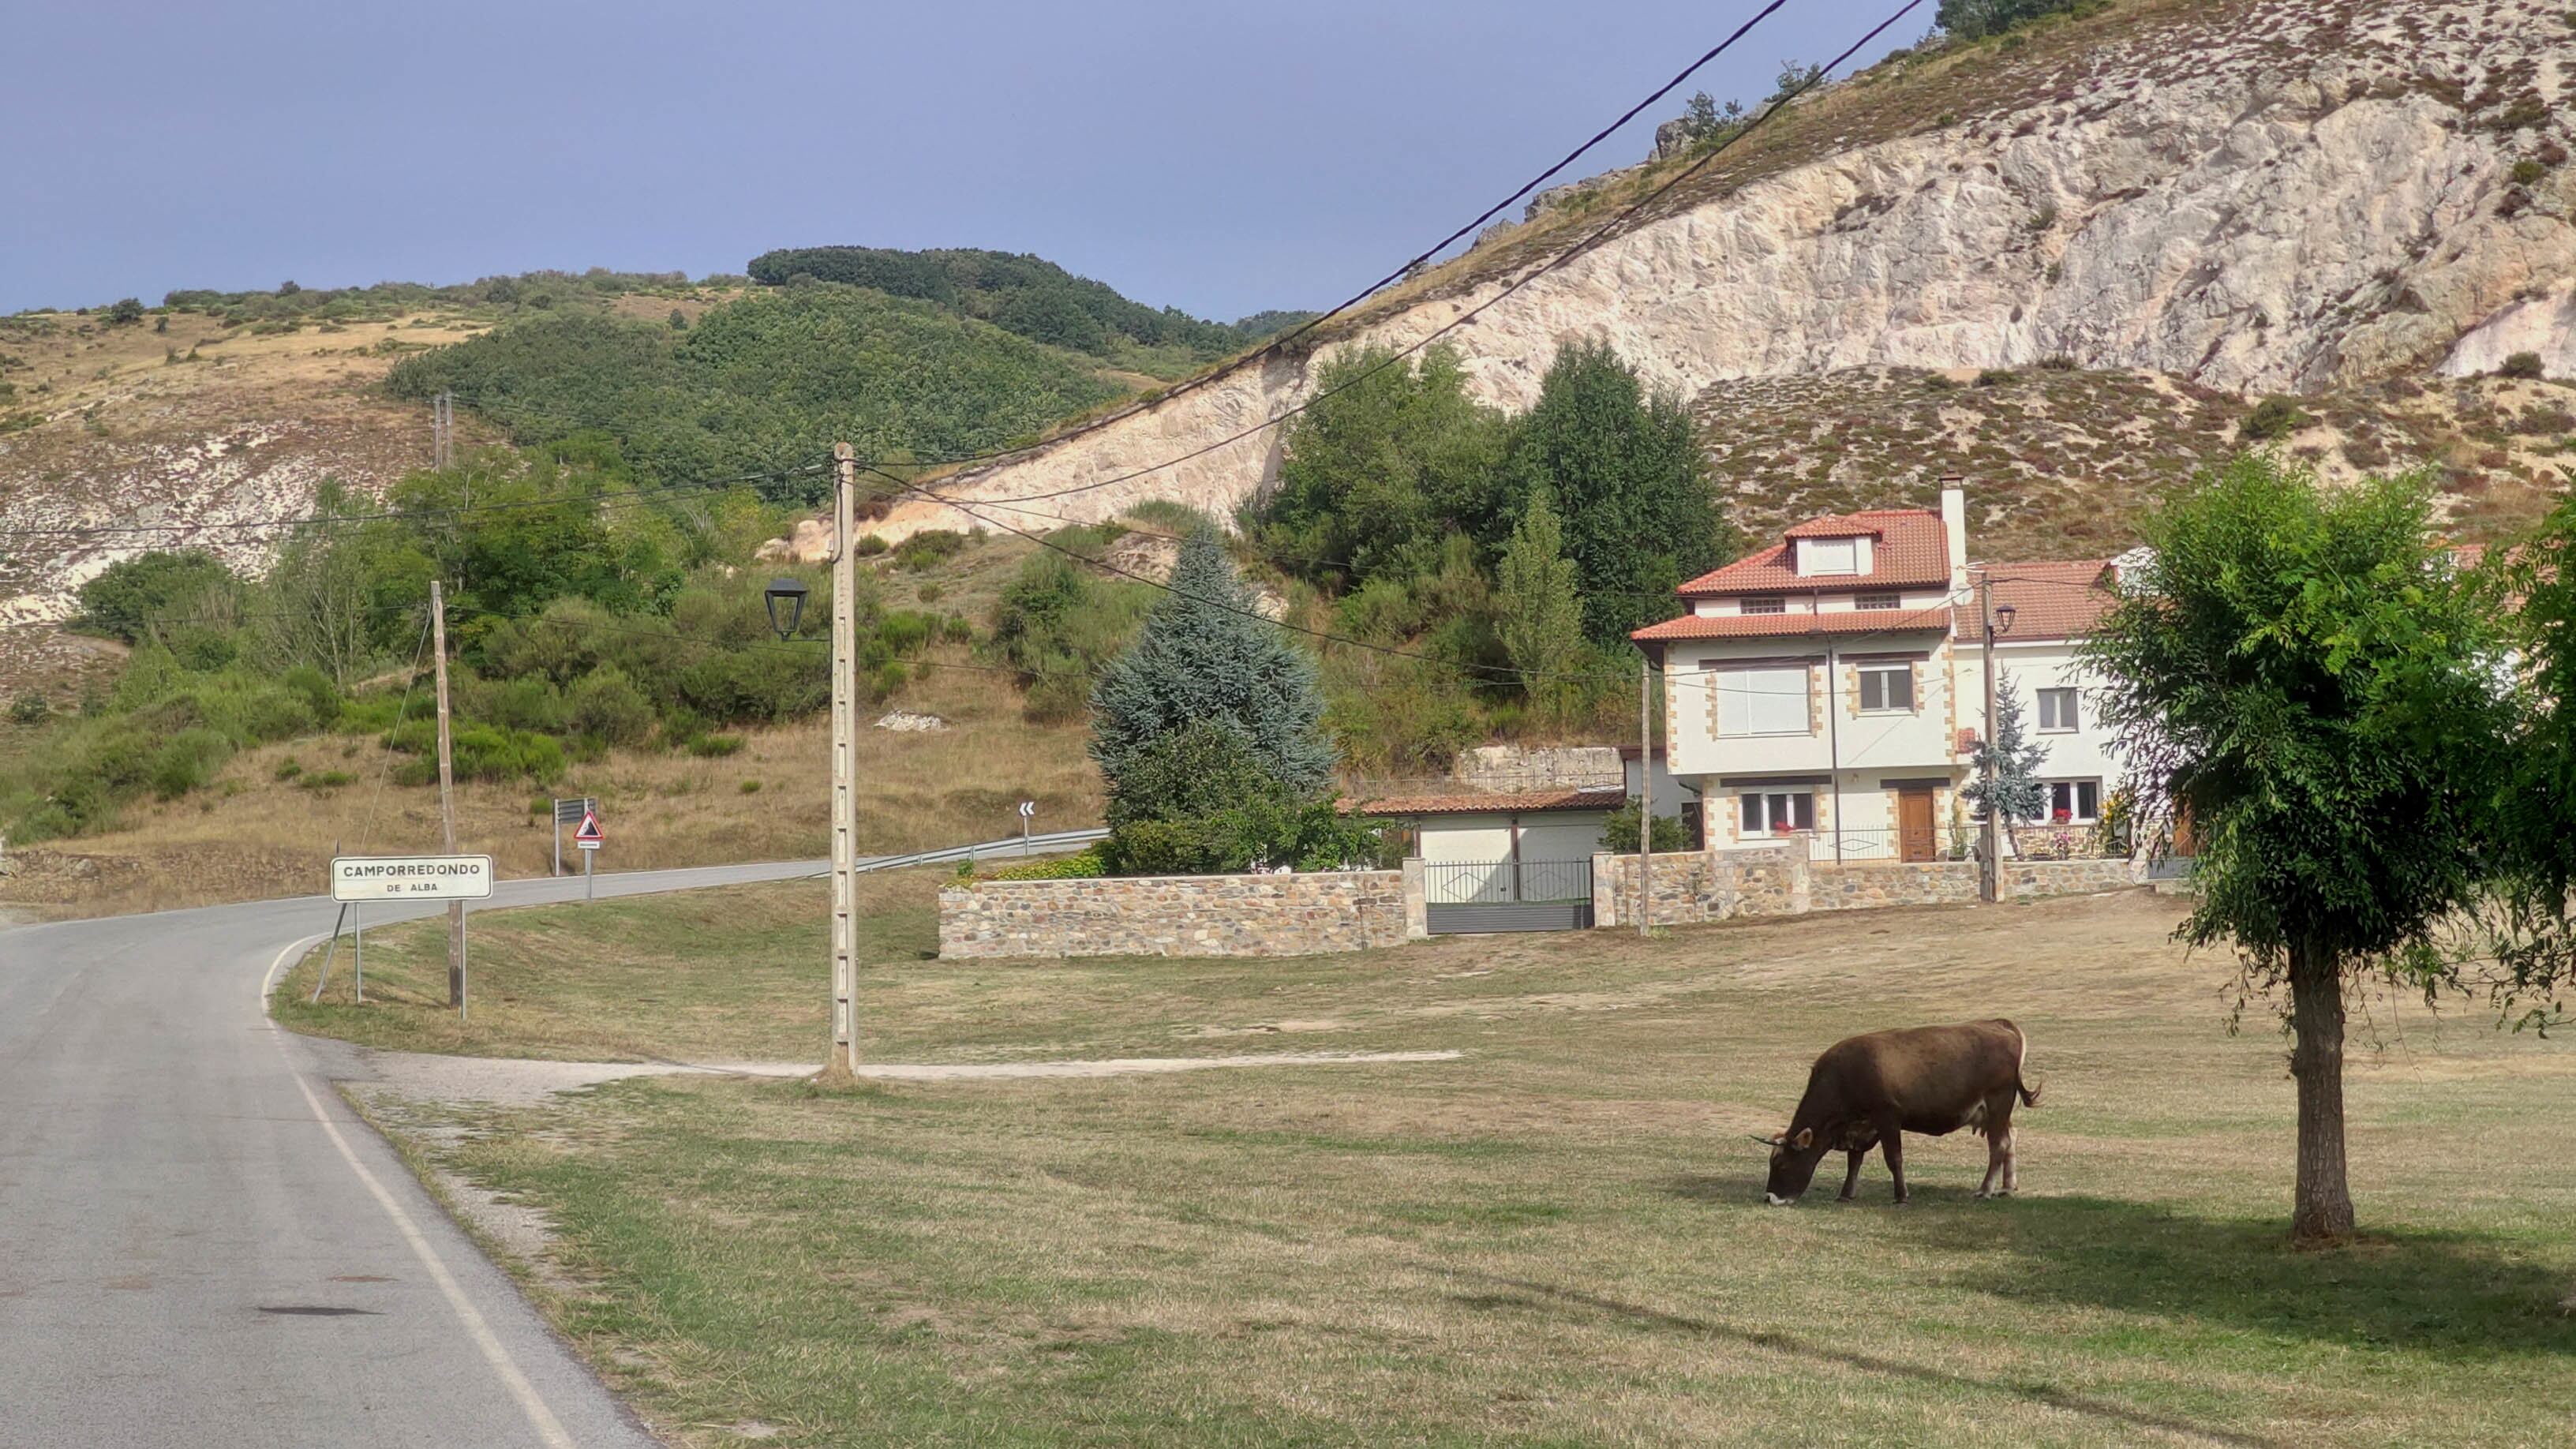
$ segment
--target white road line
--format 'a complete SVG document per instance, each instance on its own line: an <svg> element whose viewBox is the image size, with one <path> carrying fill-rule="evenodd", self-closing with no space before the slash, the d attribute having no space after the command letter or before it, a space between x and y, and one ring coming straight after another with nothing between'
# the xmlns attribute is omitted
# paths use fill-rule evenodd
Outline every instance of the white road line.
<svg viewBox="0 0 2576 1449"><path fill-rule="evenodd" d="M541 1442L551 1449L574 1449L574 1442L467 1296L408 1213L361 1160L291 1057L283 1029L270 1020L269 1028L292 1077L314 1115L344 1159L399 1229L467 1332L520 1407ZM270 984L289 958L321 938L318 934L293 943L282 950L263 979L261 997L264 1018Z"/></svg>

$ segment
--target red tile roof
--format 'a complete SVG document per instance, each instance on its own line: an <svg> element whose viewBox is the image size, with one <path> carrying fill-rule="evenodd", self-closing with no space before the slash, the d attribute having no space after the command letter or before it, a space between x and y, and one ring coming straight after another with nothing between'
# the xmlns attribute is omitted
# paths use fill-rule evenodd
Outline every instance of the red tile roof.
<svg viewBox="0 0 2576 1449"><path fill-rule="evenodd" d="M1615 808L1626 800L1625 786L1615 785L1582 789L1509 792L1463 792L1455 794L1400 796L1354 802L1352 812L1367 816L1401 816L1456 813L1518 813Z"/></svg>
<svg viewBox="0 0 2576 1449"><path fill-rule="evenodd" d="M2117 599L2111 589L2110 566L2107 560L2080 560L1988 565L1992 605L1999 611L2010 606L2015 612L2009 633L1998 637L2016 640L2062 640L2087 634ZM1954 627L1962 638L1978 637L1977 613L1973 604L1958 608Z"/></svg>
<svg viewBox="0 0 2576 1449"><path fill-rule="evenodd" d="M1840 611L1820 614L1690 615L1635 630L1630 637L1639 642L1748 637L1785 637L1935 630L1946 631L1952 627L1949 606L1943 604L1913 609Z"/></svg>
<svg viewBox="0 0 2576 1449"><path fill-rule="evenodd" d="M1763 593L1831 591L1907 586L1947 585L1951 573L1941 515L1927 509L1871 510L1810 520L1786 531L1784 541L1679 586L1682 597ZM1863 575L1800 576L1795 572L1794 539L1850 536L1874 536L1873 571Z"/></svg>

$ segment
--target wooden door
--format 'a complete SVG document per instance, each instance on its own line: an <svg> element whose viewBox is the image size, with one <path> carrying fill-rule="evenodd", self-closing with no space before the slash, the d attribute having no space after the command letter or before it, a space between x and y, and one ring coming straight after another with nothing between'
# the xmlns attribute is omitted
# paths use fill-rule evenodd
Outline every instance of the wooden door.
<svg viewBox="0 0 2576 1449"><path fill-rule="evenodd" d="M1928 862L1935 858L1937 846L1934 824L1934 794L1930 788L1906 788L1899 791L1898 802L1898 829L1901 858L1904 862Z"/></svg>

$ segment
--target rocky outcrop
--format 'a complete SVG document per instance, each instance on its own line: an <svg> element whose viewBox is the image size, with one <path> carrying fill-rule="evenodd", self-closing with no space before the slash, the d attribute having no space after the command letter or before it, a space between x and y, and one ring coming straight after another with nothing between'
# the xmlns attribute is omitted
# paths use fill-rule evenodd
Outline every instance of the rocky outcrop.
<svg viewBox="0 0 2576 1449"><path fill-rule="evenodd" d="M2560 121L2576 39L2559 6L2529 0L2138 0L2019 52L1990 47L1913 72L1891 67L1818 96L1801 125L1850 129L1788 165L1749 148L1740 186L1722 169L1708 192L1562 263L1505 273L1471 255L1410 305L1381 312L1336 345L1454 342L1480 397L1526 407L1559 344L1586 337L1610 342L1654 383L1695 398L1720 382L1864 367L1983 370L2041 363L2157 373L2226 392L2314 391L2442 367L2472 371L2511 351L2539 351L2576 373L2576 304L2551 289L2576 271L2576 201ZM939 484L971 515L914 500L875 527L889 539L925 527L1038 527L1103 518L1146 498L1173 498L1223 517L1276 473L1278 430L1262 426L1311 395L1314 359L1269 357L1077 437Z"/></svg>

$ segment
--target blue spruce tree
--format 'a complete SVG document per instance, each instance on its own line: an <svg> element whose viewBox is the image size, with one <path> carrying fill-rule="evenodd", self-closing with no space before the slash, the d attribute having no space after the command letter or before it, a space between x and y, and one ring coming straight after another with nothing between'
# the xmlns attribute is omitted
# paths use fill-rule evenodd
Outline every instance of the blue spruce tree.
<svg viewBox="0 0 2576 1449"><path fill-rule="evenodd" d="M1337 757L1320 724L1324 706L1314 662L1254 609L1254 599L1213 530L1200 529L1182 543L1168 593L1148 616L1134 645L1105 668L1092 696L1094 736L1090 748L1114 800L1126 793L1129 779L1156 744L1200 721L1215 725L1238 737L1262 770L1299 799L1319 798L1330 785Z"/></svg>

